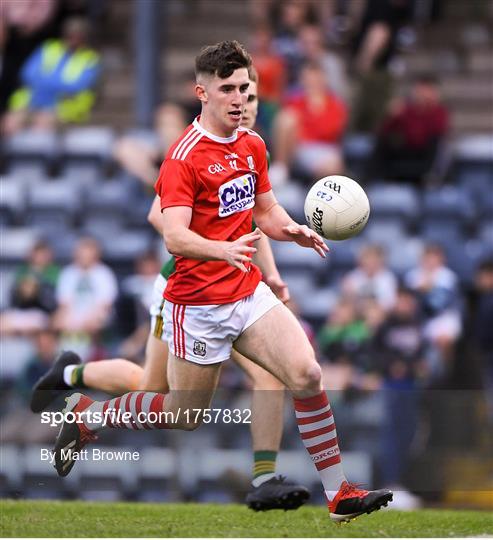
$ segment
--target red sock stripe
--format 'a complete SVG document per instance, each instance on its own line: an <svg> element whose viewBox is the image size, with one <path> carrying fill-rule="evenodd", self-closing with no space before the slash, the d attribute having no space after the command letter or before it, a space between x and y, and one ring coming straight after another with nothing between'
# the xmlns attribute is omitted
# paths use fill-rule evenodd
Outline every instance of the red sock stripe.
<svg viewBox="0 0 493 540"><path fill-rule="evenodd" d="M339 438L335 437L331 439L330 439L319 444L311 447L306 448L310 454L315 454L321 451L338 445L338 439Z"/></svg>
<svg viewBox="0 0 493 540"><path fill-rule="evenodd" d="M336 464L340 463L341 461L340 455L337 455L322 461L315 463L316 469L320 471Z"/></svg>
<svg viewBox="0 0 493 540"><path fill-rule="evenodd" d="M161 429L169 427L163 420L159 422L159 414L163 412L164 400L164 394L157 394L152 400L148 412L152 412L158 414L158 421L153 423L149 424L152 429Z"/></svg>
<svg viewBox="0 0 493 540"><path fill-rule="evenodd" d="M110 427L117 427L117 426L116 422L114 425L113 420L114 418L115 422L118 418L118 411L120 407L121 397L120 397L116 399L115 404L112 411L111 412L108 416L108 424L106 424Z"/></svg>
<svg viewBox="0 0 493 540"><path fill-rule="evenodd" d="M308 412L320 409L328 405L329 404L327 396L324 390L320 394L307 398L297 399L299 398L294 398L294 402L295 410L299 412Z"/></svg>
<svg viewBox="0 0 493 540"><path fill-rule="evenodd" d="M332 432L331 431L335 430L335 425L334 423L329 426L324 427L311 431L303 433L300 433L302 439L308 439L328 433Z"/></svg>
<svg viewBox="0 0 493 540"><path fill-rule="evenodd" d="M334 415L333 414L331 410L329 410L318 415L309 417L301 418L297 418L297 424L300 425L305 425L317 422L326 419L330 418Z"/></svg>

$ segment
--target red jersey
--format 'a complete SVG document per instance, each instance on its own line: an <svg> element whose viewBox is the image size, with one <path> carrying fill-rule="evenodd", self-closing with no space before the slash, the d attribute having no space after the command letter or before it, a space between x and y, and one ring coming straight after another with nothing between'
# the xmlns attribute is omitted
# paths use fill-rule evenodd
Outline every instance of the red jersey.
<svg viewBox="0 0 493 540"><path fill-rule="evenodd" d="M252 220L255 195L269 191L271 187L267 174L266 146L260 136L253 131L241 127L231 136L226 138L218 137L206 131L196 119L170 149L161 167L155 189L161 200L161 209L176 206L187 206L193 208L190 229L205 238L218 241L233 241L252 231ZM206 261L176 256L176 270L170 277L163 297L173 303L189 305L224 304L234 302L253 293L261 279L259 268L250 263L244 263L249 271L245 273L223 261Z"/></svg>
<svg viewBox="0 0 493 540"><path fill-rule="evenodd" d="M301 94L292 98L287 101L286 107L295 111L299 120L299 137L301 142L306 143L312 142L329 143L339 143L344 133L347 121L347 111L344 103L333 94L327 93L324 102L320 108L316 109L312 108L305 95Z"/></svg>

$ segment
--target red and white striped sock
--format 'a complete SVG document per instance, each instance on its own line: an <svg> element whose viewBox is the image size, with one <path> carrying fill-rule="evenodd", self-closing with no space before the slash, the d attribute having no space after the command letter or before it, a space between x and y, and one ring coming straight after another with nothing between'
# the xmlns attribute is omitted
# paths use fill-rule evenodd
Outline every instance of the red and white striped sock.
<svg viewBox="0 0 493 540"><path fill-rule="evenodd" d="M313 397L298 399L294 397L294 405L298 427L304 444L319 473L320 477L329 500L331 500L339 489L342 482L346 480L343 470L334 419L326 393L323 391L319 394Z"/></svg>
<svg viewBox="0 0 493 540"><path fill-rule="evenodd" d="M104 427L140 430L163 429L169 428L168 424L165 422L166 416L163 410L163 406L165 395L152 392L137 392L129 392L120 397L105 401L95 401L84 411L91 414L83 415L84 424L92 431L98 431Z"/></svg>

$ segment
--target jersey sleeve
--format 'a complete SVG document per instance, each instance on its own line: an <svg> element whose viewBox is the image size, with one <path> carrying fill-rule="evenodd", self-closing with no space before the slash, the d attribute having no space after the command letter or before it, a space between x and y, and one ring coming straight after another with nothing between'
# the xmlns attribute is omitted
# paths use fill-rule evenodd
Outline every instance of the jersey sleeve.
<svg viewBox="0 0 493 540"><path fill-rule="evenodd" d="M155 186L155 190L161 201L161 210L169 207L178 206L184 206L193 207L198 185L196 177L195 170L192 165L182 160L170 159L166 159L163 163Z"/></svg>
<svg viewBox="0 0 493 540"><path fill-rule="evenodd" d="M267 150L264 142L260 139L256 147L256 161L258 164L258 176L256 186L256 194L266 193L272 189L268 176L268 163Z"/></svg>

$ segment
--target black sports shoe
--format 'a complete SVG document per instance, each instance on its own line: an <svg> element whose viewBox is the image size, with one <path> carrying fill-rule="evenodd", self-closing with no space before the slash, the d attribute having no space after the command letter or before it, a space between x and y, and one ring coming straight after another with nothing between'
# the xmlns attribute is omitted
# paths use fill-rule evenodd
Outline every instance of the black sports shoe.
<svg viewBox="0 0 493 540"><path fill-rule="evenodd" d="M42 411L64 391L72 388L64 382L63 377L64 368L69 365L74 364L81 364L81 359L76 353L69 351L64 351L58 356L50 370L38 380L33 387L30 405L32 412L37 413Z"/></svg>
<svg viewBox="0 0 493 540"><path fill-rule="evenodd" d="M288 481L282 476L274 477L255 488L247 494L246 501L248 507L256 511L264 511L274 509L294 510L298 508L306 502L310 497L310 491L304 486Z"/></svg>
<svg viewBox="0 0 493 540"><path fill-rule="evenodd" d="M337 523L348 522L365 513L369 514L374 511L378 510L383 506L387 506L389 502L393 500L393 495L392 491L386 489L371 491L360 489L355 485L347 482L343 482L335 497L328 505L331 520Z"/></svg>
<svg viewBox="0 0 493 540"><path fill-rule="evenodd" d="M96 434L86 427L84 423L75 421L71 422L64 421L62 425L56 440L53 452L55 457L55 468L59 476L67 476L73 467L81 449L90 442L94 441L98 438ZM66 399L67 407L63 409L63 413L72 412L76 416L82 412L94 402L91 398L79 393L75 393Z"/></svg>

